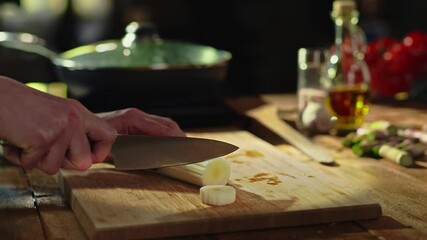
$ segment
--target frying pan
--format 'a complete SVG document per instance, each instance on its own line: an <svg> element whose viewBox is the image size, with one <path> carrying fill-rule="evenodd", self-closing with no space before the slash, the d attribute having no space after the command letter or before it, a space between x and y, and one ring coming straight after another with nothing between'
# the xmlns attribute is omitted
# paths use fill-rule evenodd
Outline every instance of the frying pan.
<svg viewBox="0 0 427 240"><path fill-rule="evenodd" d="M222 94L222 84L226 77L228 65L231 58L231 53L208 46L179 41L167 40L160 38L154 25L150 23L140 23L132 22L126 28L126 35L121 39L103 41L78 47L62 53L57 53L34 41L37 37L30 34L0 32L0 45L10 48L38 54L50 59L59 80L67 84L69 97L77 99L92 111L106 111L131 106L143 108L170 108L193 105L201 106L219 100Z"/></svg>

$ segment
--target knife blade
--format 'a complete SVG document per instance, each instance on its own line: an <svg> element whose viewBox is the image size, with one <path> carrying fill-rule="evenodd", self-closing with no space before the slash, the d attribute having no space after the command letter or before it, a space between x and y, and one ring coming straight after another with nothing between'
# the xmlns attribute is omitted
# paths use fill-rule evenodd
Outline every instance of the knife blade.
<svg viewBox="0 0 427 240"><path fill-rule="evenodd" d="M116 169L121 170L150 169L171 166L189 164L199 162L226 155L237 150L237 146L221 141L211 139L188 137L180 137L136 135L118 135L116 140L112 146L111 153L114 163ZM17 148L16 146L0 139L0 146Z"/></svg>
<svg viewBox="0 0 427 240"><path fill-rule="evenodd" d="M336 166L338 165L330 155L320 146L315 144L287 123L278 117L277 114L278 108L274 105L268 104L248 111L247 114L251 117L256 120L275 133L284 139L304 153L312 159L322 164L332 166Z"/></svg>
<svg viewBox="0 0 427 240"><path fill-rule="evenodd" d="M119 170L148 169L179 165L189 164L199 162L226 155L237 150L237 146L224 142L216 140L202 138L184 137L175 137L136 135L119 135L112 147L112 155L114 162L115 168Z"/></svg>

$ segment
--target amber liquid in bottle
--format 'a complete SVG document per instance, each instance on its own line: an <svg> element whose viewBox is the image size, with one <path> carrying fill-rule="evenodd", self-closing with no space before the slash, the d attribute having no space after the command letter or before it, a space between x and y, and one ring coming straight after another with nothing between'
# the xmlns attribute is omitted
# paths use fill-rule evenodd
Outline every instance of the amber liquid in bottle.
<svg viewBox="0 0 427 240"><path fill-rule="evenodd" d="M335 115L336 119L336 126L341 129L354 129L358 127L362 124L364 120L364 116L368 113L369 109L368 102L369 93L367 88L362 86L355 85L351 86L334 87L329 90L326 100L331 112Z"/></svg>

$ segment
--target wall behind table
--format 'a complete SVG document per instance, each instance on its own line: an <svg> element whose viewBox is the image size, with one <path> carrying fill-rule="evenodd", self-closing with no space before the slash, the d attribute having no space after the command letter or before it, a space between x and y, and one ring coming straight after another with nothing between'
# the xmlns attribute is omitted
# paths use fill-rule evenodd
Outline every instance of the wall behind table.
<svg viewBox="0 0 427 240"><path fill-rule="evenodd" d="M325 47L333 43L334 35L334 29L330 14L333 0L301 0L295 1L273 0L156 0L112 0L114 6L110 17L103 22L106 26L103 32L98 35L98 40L113 38L120 38L124 33L124 27L130 20L148 20L158 24L161 34L164 38L180 40L203 44L230 51L233 55L226 84L228 94L248 94L286 92L294 92L296 88L297 67L296 65L297 49L303 47ZM372 2L380 2L380 7L377 13L373 15L368 15L365 8L362 9L361 21L368 26L373 26L372 21L366 21L375 18L388 27L388 33L396 38L400 38L406 33L412 30L420 30L427 31L427 15L425 11L427 7L427 1L421 0L391 1L383 0L357 0L359 6L365 5L372 6ZM49 39L50 45L60 52L87 43L78 38L78 20L69 7L54 31L54 37ZM0 3L13 2L1 0Z"/></svg>
<svg viewBox="0 0 427 240"><path fill-rule="evenodd" d="M301 47L307 47L328 46L333 40L333 26L329 16L329 11L332 1L323 1L309 0L293 1L271 0L267 1L227 0L206 1L188 0L134 1L132 3L148 7L153 21L158 24L162 35L166 38L179 39L204 44L229 51L234 55L230 67L227 82L228 93L235 94L248 94L270 92L293 92L296 88L296 63L297 49Z"/></svg>

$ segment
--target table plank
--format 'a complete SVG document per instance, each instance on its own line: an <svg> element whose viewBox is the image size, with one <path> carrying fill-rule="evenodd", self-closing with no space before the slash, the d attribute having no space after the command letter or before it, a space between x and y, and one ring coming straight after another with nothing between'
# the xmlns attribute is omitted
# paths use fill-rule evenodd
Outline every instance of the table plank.
<svg viewBox="0 0 427 240"><path fill-rule="evenodd" d="M418 239L423 240L421 239L426 239L426 235L410 227L404 225L389 217L385 216L375 220L358 221L358 224L362 226L366 229L373 235L377 237L377 239L398 240L402 240L406 239L411 240Z"/></svg>
<svg viewBox="0 0 427 240"><path fill-rule="evenodd" d="M0 238L5 239L45 239L43 229L39 219L37 211L35 207L33 198L25 177L23 170L17 167L11 166L2 166L0 168Z"/></svg>
<svg viewBox="0 0 427 240"><path fill-rule="evenodd" d="M47 239L62 239L79 240L83 240L87 239L87 238L84 232L74 214L67 204L66 205L62 197L63 196L49 196L45 197L41 197L37 198L37 206L40 216L41 222L43 226Z"/></svg>
<svg viewBox="0 0 427 240"><path fill-rule="evenodd" d="M38 169L34 169L30 170L25 170L25 173L31 187L33 191L34 197L56 196L60 195L60 191L58 185L58 174L50 175L47 174Z"/></svg>
<svg viewBox="0 0 427 240"><path fill-rule="evenodd" d="M362 239L373 240L378 238L370 233L360 226L351 222L346 222L342 223L337 223L317 225L302 227L294 227L271 229L256 231L252 231L228 233L215 235L214 240L245 240L249 239L254 240L263 240L267 239L272 240L280 240L303 239L323 239L327 240Z"/></svg>
<svg viewBox="0 0 427 240"><path fill-rule="evenodd" d="M25 170L25 174L32 189L39 215L45 234L48 239L74 239L78 240L87 238L85 234L71 209L64 201L59 188L58 181L58 174L50 175L47 174L38 169L33 169L31 170Z"/></svg>
<svg viewBox="0 0 427 240"><path fill-rule="evenodd" d="M303 227L293 227L241 232L227 233L214 235L214 239L221 240L234 240L247 239L260 240L267 239L271 240L278 239L282 240L301 239L347 240L350 239L385 239L389 240L420 239L425 239L426 236L412 228L410 228L401 224L389 217L382 217L378 219L361 221L315 225Z"/></svg>

